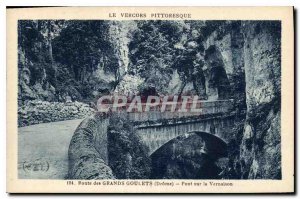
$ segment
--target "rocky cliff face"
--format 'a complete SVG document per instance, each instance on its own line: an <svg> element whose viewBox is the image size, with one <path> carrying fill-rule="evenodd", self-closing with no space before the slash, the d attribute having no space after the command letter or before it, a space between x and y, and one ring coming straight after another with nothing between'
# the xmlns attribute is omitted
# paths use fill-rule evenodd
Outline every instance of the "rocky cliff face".
<svg viewBox="0 0 300 199"><path fill-rule="evenodd" d="M136 26L136 22L134 21L121 21L123 22L117 21L112 21L110 26L109 33L109 37L112 42L114 45L114 52L119 59L119 67L118 71L120 79L126 74L128 70L128 66L130 61L128 56L129 50L128 46L131 38L130 37L131 32L135 30L137 28Z"/></svg>
<svg viewBox="0 0 300 199"><path fill-rule="evenodd" d="M243 172L243 178L262 178L281 179L281 152L280 119L281 79L280 75L281 67L281 63L280 22L243 22L244 32L244 38L245 42L244 47L245 72L246 82L247 112L247 117L244 130L241 148L241 161L244 163Z"/></svg>
<svg viewBox="0 0 300 199"><path fill-rule="evenodd" d="M244 42L244 38L242 34L242 29L240 21L234 21L232 22L224 22L209 35L205 37L207 37L203 42L206 50L206 54L207 60L206 60L204 69L205 71L205 77L207 92L212 94L210 98L214 98L218 97L218 91L223 90L224 94L220 93L224 97L231 98L235 100L236 105L236 109L241 110L246 108L245 95L245 81L244 58L244 48L243 50ZM222 86L216 86L212 84L214 77L214 73L222 79L218 81L214 80L214 81L218 83ZM212 70L213 65L219 65L220 72L216 73ZM214 51L208 50L210 49L215 49ZM216 97L213 96L217 95Z"/></svg>
<svg viewBox="0 0 300 199"><path fill-rule="evenodd" d="M116 21L110 21L109 24L108 35L108 39L112 46L113 50L113 55L118 58L117 63L117 71L113 72L105 70L106 66L110 64L109 58L105 60L101 61L96 70L92 73L92 77L95 81L93 91L93 95L95 98L108 93L116 93L127 94L130 90L134 91L135 77L131 76L127 74L128 70L129 61L129 50L128 46L130 41L131 32L136 29L136 21L122 21L124 22ZM98 84L96 83L98 80Z"/></svg>
<svg viewBox="0 0 300 199"><path fill-rule="evenodd" d="M19 91L18 95L19 101L24 100L33 100L37 99L49 101L53 101L55 98L55 88L49 83L48 79L48 75L45 69L46 68L41 69L37 69L36 64L26 58L24 51L20 50L19 51L18 55L19 57L19 66L18 89ZM38 77L36 77L36 73L39 73ZM20 101L19 104L21 104Z"/></svg>
<svg viewBox="0 0 300 199"><path fill-rule="evenodd" d="M280 41L280 22L255 22L251 21L243 22L239 21L226 24L215 30L209 35L204 43L206 49L214 46L219 55L214 51L213 59L220 57L227 76L230 83L230 92L236 103L236 109L240 118L236 123L236 127L232 128L236 131L236 136L232 143L236 147L241 146L239 151L232 150L231 159L232 167L238 176L248 179L251 178L257 179L261 178L280 179L281 175L280 121L280 100L281 96L280 92L281 88L280 70L281 66ZM246 118L244 120L240 111L246 108L247 110ZM209 66L209 59L207 65ZM209 87L209 80L207 84ZM207 88L208 92L210 88Z"/></svg>

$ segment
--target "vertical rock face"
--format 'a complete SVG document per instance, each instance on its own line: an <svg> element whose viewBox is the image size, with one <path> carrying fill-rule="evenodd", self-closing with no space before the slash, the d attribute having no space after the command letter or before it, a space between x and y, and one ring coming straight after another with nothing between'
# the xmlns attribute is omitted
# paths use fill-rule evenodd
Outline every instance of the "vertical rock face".
<svg viewBox="0 0 300 199"><path fill-rule="evenodd" d="M241 166L241 171L237 171L242 178L261 178L274 179L281 178L280 131L280 100L281 96L280 92L281 88L280 73L281 58L280 49L280 22L268 21L270 22L258 22L248 21L246 22L236 21L224 25L210 34L204 42L206 51L214 47L216 52L211 55L211 61L219 60L218 64L224 68L230 85L226 92L230 97L234 99L238 116L241 111L247 108L247 116L245 124L242 116L239 116L241 122L238 122L237 129L237 135L234 142L240 147L239 155L234 155L233 161L235 165ZM209 58L206 62L207 71L206 74L211 74L210 67ZM208 96L210 99L213 95L211 88L207 88ZM206 75L206 86L210 86L209 76ZM240 138L240 132L242 132L242 138ZM214 92L219 95L218 91ZM240 129L244 125L243 130Z"/></svg>
<svg viewBox="0 0 300 199"><path fill-rule="evenodd" d="M112 41L114 45L115 54L119 57L119 69L118 73L121 78L128 70L129 58L128 54L129 52L128 45L130 41L129 35L131 30L132 31L137 28L136 27L136 22L134 21L122 21L124 22L116 21L112 21L110 25L109 32L109 36Z"/></svg>
<svg viewBox="0 0 300 199"><path fill-rule="evenodd" d="M208 99L210 100L227 99L230 97L230 89L228 77L226 73L226 71L224 67L224 62L222 61L222 57L221 52L223 51L217 50L219 49L214 46L210 46L206 51L206 59L208 67L207 72L206 70L207 87Z"/></svg>
<svg viewBox="0 0 300 199"><path fill-rule="evenodd" d="M241 158L243 174L243 178L256 178L281 179L281 162L280 131L280 104L281 92L280 66L281 62L280 45L280 36L281 26L280 22L244 22L244 38L245 42L244 47L245 72L246 84L247 115L241 147Z"/></svg>
<svg viewBox="0 0 300 199"><path fill-rule="evenodd" d="M280 33L276 27L276 25L280 27L280 23L274 24L274 22L249 23L245 22L245 44L244 48L246 81L247 99L247 106L248 110L250 110L258 105L262 104L266 104L271 102L276 98L280 97L280 65L281 62L280 57Z"/></svg>
<svg viewBox="0 0 300 199"><path fill-rule="evenodd" d="M19 90L18 95L19 100L24 100L22 101L29 100L40 99L50 101L54 99L55 97L55 88L51 85L47 79L47 74L45 68L39 70L37 65L34 63L28 60L25 55L25 52L20 49L18 54L19 58L19 74L18 72L19 78L18 76L19 83L18 88ZM40 73L40 76L36 76L36 73Z"/></svg>
<svg viewBox="0 0 300 199"><path fill-rule="evenodd" d="M231 74L234 72L232 54L232 47L231 42L232 34L229 32L222 36L222 39L218 38L219 35L218 35L216 31L214 31L207 39L204 43L204 44L207 50L210 46L216 46L216 47L220 52L222 56L221 58L224 64L224 68L225 68L227 74Z"/></svg>
<svg viewBox="0 0 300 199"><path fill-rule="evenodd" d="M206 50L206 54L207 60L204 67L206 84L208 95L208 99L226 98L230 98L235 99L236 107L238 109L244 109L246 105L245 104L245 97L244 56L244 52L243 48L244 44L244 38L242 32L241 21L234 21L230 22L226 22L219 26L219 28L215 30L205 39L203 43ZM212 81L213 77L212 78L214 70L211 69L220 69L214 72L217 72L215 76L220 77L216 81ZM212 86L212 82L216 84L216 86ZM213 51L210 49L214 49Z"/></svg>

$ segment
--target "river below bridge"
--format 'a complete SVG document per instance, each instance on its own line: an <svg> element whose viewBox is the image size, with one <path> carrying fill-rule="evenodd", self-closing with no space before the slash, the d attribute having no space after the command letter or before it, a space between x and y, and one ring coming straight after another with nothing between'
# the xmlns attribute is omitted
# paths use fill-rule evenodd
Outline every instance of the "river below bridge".
<svg viewBox="0 0 300 199"><path fill-rule="evenodd" d="M158 179L218 179L222 178L221 174L222 170L226 167L226 164L221 165L217 166L216 163L220 158L226 158L228 154L227 148L227 144L223 141L217 137L207 133L203 132L194 132L179 136L175 138L168 142L157 150L151 155L152 163L152 171L151 178Z"/></svg>

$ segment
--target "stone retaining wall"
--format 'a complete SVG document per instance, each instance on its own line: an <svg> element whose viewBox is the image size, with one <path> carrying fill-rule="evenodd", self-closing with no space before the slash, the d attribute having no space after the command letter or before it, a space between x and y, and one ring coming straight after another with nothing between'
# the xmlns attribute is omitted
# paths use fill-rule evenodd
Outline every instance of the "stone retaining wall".
<svg viewBox="0 0 300 199"><path fill-rule="evenodd" d="M113 179L115 178L111 169L108 165L107 148L107 128L109 119L106 114L96 113L96 114L83 120L76 130L72 138L70 143L68 155L69 159L69 166L68 179Z"/></svg>
<svg viewBox="0 0 300 199"><path fill-rule="evenodd" d="M81 119L92 114L96 111L90 107L86 104L77 101L73 102L66 103L56 102L51 102L36 100L38 101L28 101L23 105L18 107L18 126L20 127L25 126L42 123L61 121L75 119Z"/></svg>

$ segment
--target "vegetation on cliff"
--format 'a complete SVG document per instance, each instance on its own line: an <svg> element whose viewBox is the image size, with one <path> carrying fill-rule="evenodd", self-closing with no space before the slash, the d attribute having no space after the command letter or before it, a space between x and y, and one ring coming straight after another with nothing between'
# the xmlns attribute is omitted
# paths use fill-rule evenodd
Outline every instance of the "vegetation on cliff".
<svg viewBox="0 0 300 199"><path fill-rule="evenodd" d="M149 179L150 175L151 167L151 162L148 156L148 151L147 147L143 144L137 134L136 134L132 124L125 116L118 115L111 116L107 134L108 138L108 149L109 165L112 169L115 176L119 179Z"/></svg>
<svg viewBox="0 0 300 199"><path fill-rule="evenodd" d="M106 81L97 78L97 69L101 69L106 73L116 74L118 67L118 58L115 56L112 42L109 38L109 23L102 21L66 21L44 20L20 20L18 26L19 38L18 42L19 62L19 102L36 99L51 101L64 101L67 96L71 96L72 100L90 101L93 96L92 93L97 88L97 84L102 84L102 90L105 91L114 88L115 81L104 82Z"/></svg>
<svg viewBox="0 0 300 199"><path fill-rule="evenodd" d="M73 101L88 102L95 102L97 98L103 95L119 93L150 95L177 95L184 94L199 95L201 99L208 100L233 99L236 116L236 125L232 127L232 131L236 132L229 144L229 169L234 170L236 178L268 178L277 179L281 178L280 130L281 68L280 52L281 38L280 21L140 21L122 22L88 20L84 21L38 20L21 20L18 24L18 52L19 108L33 100L38 100L52 102L65 102L69 95ZM111 118L111 122L108 132L110 164L117 178L147 178L150 172L149 161L144 148L127 120L120 117Z"/></svg>

